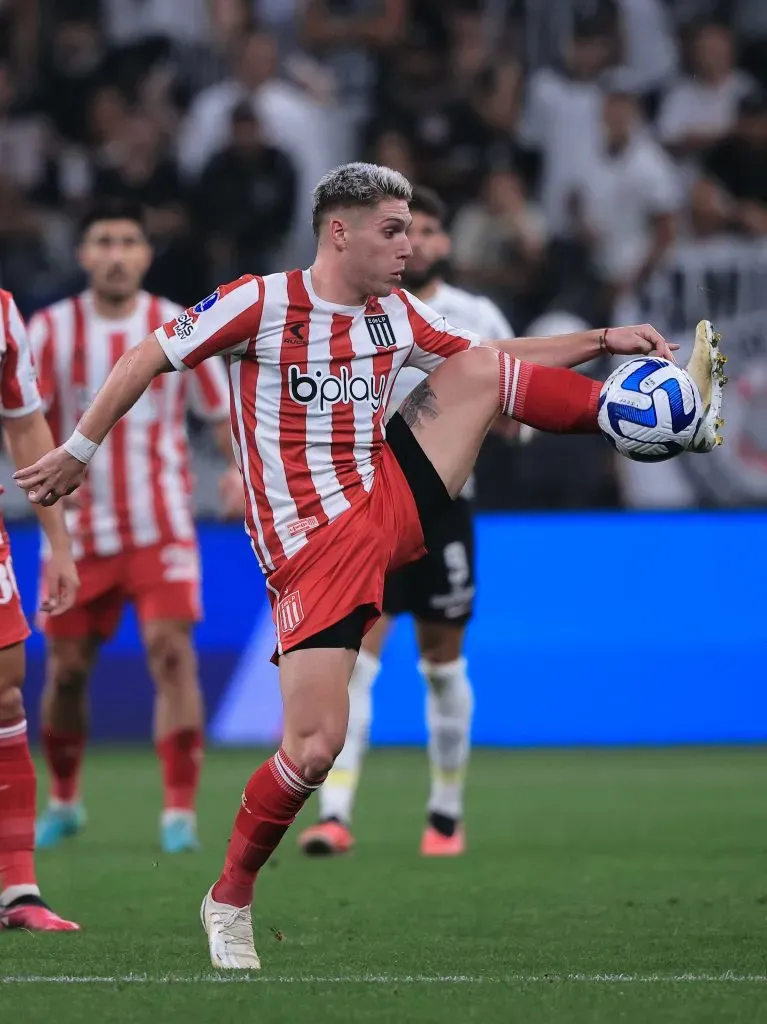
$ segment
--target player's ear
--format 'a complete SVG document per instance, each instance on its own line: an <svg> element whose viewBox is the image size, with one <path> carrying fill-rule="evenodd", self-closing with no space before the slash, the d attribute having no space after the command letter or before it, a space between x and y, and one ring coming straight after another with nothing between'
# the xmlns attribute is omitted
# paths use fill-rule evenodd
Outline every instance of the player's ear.
<svg viewBox="0 0 767 1024"><path fill-rule="evenodd" d="M340 250L346 248L348 243L347 237L348 233L346 224L341 218L331 218L328 223L328 230L330 239L336 248Z"/></svg>
<svg viewBox="0 0 767 1024"><path fill-rule="evenodd" d="M87 264L86 248L83 242L81 242L76 249L76 256L79 267L88 274L89 268Z"/></svg>
<svg viewBox="0 0 767 1024"><path fill-rule="evenodd" d="M452 240L450 235L447 231L443 229L442 233L442 243L439 254L441 259L445 259L449 258L452 252Z"/></svg>

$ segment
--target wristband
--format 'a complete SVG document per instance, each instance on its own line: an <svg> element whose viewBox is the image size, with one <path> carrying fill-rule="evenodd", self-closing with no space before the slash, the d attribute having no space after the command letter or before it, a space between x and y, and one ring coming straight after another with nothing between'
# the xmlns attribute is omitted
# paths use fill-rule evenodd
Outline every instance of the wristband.
<svg viewBox="0 0 767 1024"><path fill-rule="evenodd" d="M69 439L64 443L63 448L71 455L79 461L87 465L90 461L98 449L99 443L90 440L79 431L75 429Z"/></svg>
<svg viewBox="0 0 767 1024"><path fill-rule="evenodd" d="M605 328L599 338L600 354L612 354L609 349L607 343L607 334L610 328Z"/></svg>

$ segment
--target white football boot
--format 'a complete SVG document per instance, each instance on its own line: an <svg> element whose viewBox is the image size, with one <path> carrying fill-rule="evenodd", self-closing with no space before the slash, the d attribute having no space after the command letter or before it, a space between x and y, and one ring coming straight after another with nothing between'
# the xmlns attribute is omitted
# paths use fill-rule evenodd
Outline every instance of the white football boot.
<svg viewBox="0 0 767 1024"><path fill-rule="evenodd" d="M200 914L202 923L208 937L211 962L214 968L248 970L258 970L262 967L254 945L251 909L250 905L242 908L216 902L213 898L211 888L206 895L202 903Z"/></svg>
<svg viewBox="0 0 767 1024"><path fill-rule="evenodd" d="M698 388L702 402L703 414L692 440L685 450L695 453L708 453L724 441L718 431L724 424L721 414L722 408L723 389L728 379L722 370L728 358L723 355L719 348L721 336L713 330L712 324L704 319L697 324L694 347L686 370Z"/></svg>

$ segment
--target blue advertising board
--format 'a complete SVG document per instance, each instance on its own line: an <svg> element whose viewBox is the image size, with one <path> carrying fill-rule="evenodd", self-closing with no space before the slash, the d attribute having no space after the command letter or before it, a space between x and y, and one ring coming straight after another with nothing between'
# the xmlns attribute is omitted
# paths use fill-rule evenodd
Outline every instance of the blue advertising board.
<svg viewBox="0 0 767 1024"><path fill-rule="evenodd" d="M477 693L473 740L486 746L756 742L767 738L767 620L764 595L767 578L767 514L759 512L697 513L484 515L477 522L479 600L467 643L470 673ZM274 638L264 586L241 527L202 523L200 531L204 579L205 619L196 632L212 741L223 743L273 743L281 731L277 670L269 664ZM135 618L129 610L115 639L104 648L91 690L93 739L108 741L148 739L151 719L151 687L143 662ZM401 619L386 650L382 674L375 688L374 744L415 744L424 742L424 698L411 623ZM33 525L11 527L14 562L26 610L33 609L36 589L37 534ZM41 637L30 639L27 702L34 736L44 659Z"/></svg>

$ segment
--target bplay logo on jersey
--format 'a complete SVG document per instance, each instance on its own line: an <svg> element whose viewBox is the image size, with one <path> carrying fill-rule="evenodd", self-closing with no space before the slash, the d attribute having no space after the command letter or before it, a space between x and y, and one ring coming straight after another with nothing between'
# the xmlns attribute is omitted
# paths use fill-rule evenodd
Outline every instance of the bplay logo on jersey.
<svg viewBox="0 0 767 1024"><path fill-rule="evenodd" d="M293 401L304 406L316 404L321 412L336 404L362 403L370 404L374 412L381 408L386 382L386 375L364 377L351 375L347 367L342 366L339 375L322 373L319 369L312 375L302 373L299 366L291 364L288 370L288 392Z"/></svg>

